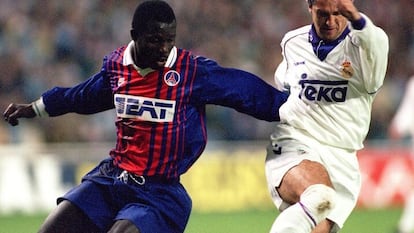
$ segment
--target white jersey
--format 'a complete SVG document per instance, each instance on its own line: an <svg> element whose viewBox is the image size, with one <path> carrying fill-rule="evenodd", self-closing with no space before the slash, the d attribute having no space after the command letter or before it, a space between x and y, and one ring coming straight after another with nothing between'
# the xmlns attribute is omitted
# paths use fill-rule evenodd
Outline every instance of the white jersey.
<svg viewBox="0 0 414 233"><path fill-rule="evenodd" d="M406 87L404 96L400 105L392 121L392 124L396 130L400 135L410 135L413 141L413 153L414 151L414 103L413 105L414 99L414 76L410 78Z"/></svg>
<svg viewBox="0 0 414 233"><path fill-rule="evenodd" d="M363 15L366 22L362 30L353 29L349 24L349 32L338 45L329 52L325 59L320 60L314 51L311 42L311 25L305 26L289 32L284 37L281 43L283 60L275 72L276 87L281 90L290 90L290 95L287 101L280 109L281 123L285 123L310 135L324 144L340 148L357 150L363 148L363 142L368 132L371 116L372 102L377 92L382 85L386 73L388 52L388 38L383 30L375 26L367 16Z"/></svg>

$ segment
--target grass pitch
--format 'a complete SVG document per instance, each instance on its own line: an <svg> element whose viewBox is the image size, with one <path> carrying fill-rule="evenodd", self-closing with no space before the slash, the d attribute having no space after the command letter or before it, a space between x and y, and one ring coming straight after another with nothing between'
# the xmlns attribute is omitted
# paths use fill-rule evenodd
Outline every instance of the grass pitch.
<svg viewBox="0 0 414 233"><path fill-rule="evenodd" d="M276 210L269 210L265 211L259 210L251 210L253 211L224 213L198 213L194 212L191 216L187 229L184 233L267 233L274 219L277 214ZM357 209L351 216L340 233L393 233L401 213L401 209ZM46 214L26 215L16 214L14 215L0 216L0 233L32 233L37 232L38 228L46 216Z"/></svg>
<svg viewBox="0 0 414 233"><path fill-rule="evenodd" d="M191 217L187 229L185 233L268 233L277 213L276 210L270 210L266 211L254 211L231 213L218 213L200 214L194 213ZM394 233L399 218L401 213L401 209L358 209L350 216L343 229L340 233Z"/></svg>

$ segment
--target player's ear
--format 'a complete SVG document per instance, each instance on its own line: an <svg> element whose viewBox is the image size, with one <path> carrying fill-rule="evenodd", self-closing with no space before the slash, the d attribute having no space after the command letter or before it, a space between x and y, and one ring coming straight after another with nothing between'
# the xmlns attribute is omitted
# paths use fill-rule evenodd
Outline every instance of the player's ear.
<svg viewBox="0 0 414 233"><path fill-rule="evenodd" d="M138 37L138 34L136 30L135 29L131 29L130 32L130 33L132 40L136 41Z"/></svg>

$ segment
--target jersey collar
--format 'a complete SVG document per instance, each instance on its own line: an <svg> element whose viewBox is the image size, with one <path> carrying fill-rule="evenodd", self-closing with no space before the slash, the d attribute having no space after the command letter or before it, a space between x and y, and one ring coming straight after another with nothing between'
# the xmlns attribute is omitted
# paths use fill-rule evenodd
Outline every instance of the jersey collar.
<svg viewBox="0 0 414 233"><path fill-rule="evenodd" d="M350 30L347 26L343 32L336 40L329 42L325 42L318 36L314 27L314 25L313 24L309 32L309 41L312 45L314 53L315 53L322 62L327 56L339 43L343 41L350 32Z"/></svg>
<svg viewBox="0 0 414 233"><path fill-rule="evenodd" d="M144 68L144 69L137 66L135 64L132 57L132 53L134 46L134 41L130 41L127 47L124 52L123 61L123 65L126 66L131 65L143 76L154 71L153 69L149 68ZM174 46L171 50L166 62L165 66L166 68L170 68L175 64L177 56L177 48Z"/></svg>

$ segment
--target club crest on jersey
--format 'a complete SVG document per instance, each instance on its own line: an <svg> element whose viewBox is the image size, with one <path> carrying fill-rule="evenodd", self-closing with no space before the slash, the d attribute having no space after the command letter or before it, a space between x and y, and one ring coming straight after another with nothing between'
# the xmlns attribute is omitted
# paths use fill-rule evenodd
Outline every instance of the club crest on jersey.
<svg viewBox="0 0 414 233"><path fill-rule="evenodd" d="M172 100L166 100L144 97L140 96L136 96L121 94L115 94L114 100L117 116L121 118L133 118L145 121L156 122L172 122L174 118L175 112L175 106L176 102Z"/></svg>
<svg viewBox="0 0 414 233"><path fill-rule="evenodd" d="M341 68L341 73L342 77L349 79L350 78L353 76L354 72L351 62L347 60L346 60L342 63Z"/></svg>
<svg viewBox="0 0 414 233"><path fill-rule="evenodd" d="M176 86L180 81L180 75L177 71L171 70L164 75L164 82L169 86Z"/></svg>

